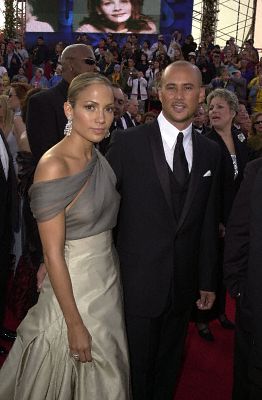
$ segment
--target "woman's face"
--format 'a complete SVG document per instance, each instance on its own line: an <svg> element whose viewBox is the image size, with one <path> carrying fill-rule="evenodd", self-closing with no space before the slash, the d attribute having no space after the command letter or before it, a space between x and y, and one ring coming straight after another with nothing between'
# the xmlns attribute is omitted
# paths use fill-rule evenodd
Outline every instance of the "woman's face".
<svg viewBox="0 0 262 400"><path fill-rule="evenodd" d="M236 113L230 109L229 105L225 99L217 96L212 99L209 106L209 117L212 128L213 126L215 129L219 129L221 130L228 127L232 125L233 118L235 117Z"/></svg>
<svg viewBox="0 0 262 400"><path fill-rule="evenodd" d="M103 84L95 83L83 89L78 95L73 110L66 102L65 111L68 118L69 114L72 118L72 134L80 136L83 139L91 143L98 143L103 139L112 123L114 116L114 96L111 88Z"/></svg>
<svg viewBox="0 0 262 400"><path fill-rule="evenodd" d="M125 22L131 17L132 7L130 0L101 0L100 6L97 9L98 14L102 14L111 22L115 24L120 24Z"/></svg>
<svg viewBox="0 0 262 400"><path fill-rule="evenodd" d="M256 133L261 135L262 133L262 114L257 117L255 122L254 123L254 128Z"/></svg>
<svg viewBox="0 0 262 400"><path fill-rule="evenodd" d="M9 105L11 109L15 111L16 110L19 108L20 108L20 101L17 95L16 94L15 89L11 87L9 93Z"/></svg>

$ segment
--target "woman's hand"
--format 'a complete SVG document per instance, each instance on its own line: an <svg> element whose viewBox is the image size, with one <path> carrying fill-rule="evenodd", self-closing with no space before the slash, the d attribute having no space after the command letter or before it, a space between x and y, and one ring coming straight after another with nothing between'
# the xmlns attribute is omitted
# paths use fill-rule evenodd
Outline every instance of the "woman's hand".
<svg viewBox="0 0 262 400"><path fill-rule="evenodd" d="M69 327L68 328L68 339L70 351L71 356L76 360L84 363L92 361L91 348L92 338L89 332L83 323L78 323L80 324L75 324ZM72 356L78 354L79 358Z"/></svg>

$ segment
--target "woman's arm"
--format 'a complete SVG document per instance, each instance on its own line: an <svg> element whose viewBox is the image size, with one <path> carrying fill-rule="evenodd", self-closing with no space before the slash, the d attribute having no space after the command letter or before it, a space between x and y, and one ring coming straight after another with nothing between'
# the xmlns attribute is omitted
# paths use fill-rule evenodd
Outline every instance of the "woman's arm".
<svg viewBox="0 0 262 400"><path fill-rule="evenodd" d="M59 304L64 316L68 332L68 341L71 354L78 354L81 362L92 361L91 350L91 337L83 322L75 301L71 280L64 256L65 232L65 209L56 216L50 220L42 222L38 222L38 227L43 248L44 260L51 284ZM58 178L66 175L63 172L64 168L61 168L61 163L58 167L51 160L52 165L48 162L40 161L35 177L35 182Z"/></svg>

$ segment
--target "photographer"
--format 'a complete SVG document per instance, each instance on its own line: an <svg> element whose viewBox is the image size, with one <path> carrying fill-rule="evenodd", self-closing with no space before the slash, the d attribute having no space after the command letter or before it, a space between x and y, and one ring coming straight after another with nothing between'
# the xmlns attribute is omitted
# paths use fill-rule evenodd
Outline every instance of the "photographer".
<svg viewBox="0 0 262 400"><path fill-rule="evenodd" d="M147 89L147 80L145 79L142 71L139 71L136 75L132 72L130 72L129 77L127 83L129 87L131 87L130 99L136 99L139 101L143 101L147 100L148 96Z"/></svg>

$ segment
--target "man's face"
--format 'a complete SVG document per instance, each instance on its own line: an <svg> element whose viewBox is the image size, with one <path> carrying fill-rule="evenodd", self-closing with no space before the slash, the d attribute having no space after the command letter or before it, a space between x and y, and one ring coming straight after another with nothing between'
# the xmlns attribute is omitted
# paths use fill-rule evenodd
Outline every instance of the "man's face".
<svg viewBox="0 0 262 400"><path fill-rule="evenodd" d="M119 119L123 114L124 112L124 108L125 102L124 95L121 89L119 88L113 88L114 100L114 117L115 119Z"/></svg>
<svg viewBox="0 0 262 400"><path fill-rule="evenodd" d="M199 106L197 111L194 117L193 124L194 122L194 125L200 128L203 126L206 120L206 114L205 109L201 106Z"/></svg>
<svg viewBox="0 0 262 400"><path fill-rule="evenodd" d="M138 113L138 101L133 99L132 98L129 102L128 107L128 111L134 119Z"/></svg>
<svg viewBox="0 0 262 400"><path fill-rule="evenodd" d="M162 110L165 117L168 121L179 129L182 130L189 126L192 121L197 109L202 96L201 85L201 78L196 68L192 64L188 65L173 65L166 70L162 79L161 85L159 89L159 97L162 104Z"/></svg>
<svg viewBox="0 0 262 400"><path fill-rule="evenodd" d="M96 69L95 58L93 53L91 49L87 46L82 46L78 48L77 48L72 59L72 63L71 65L73 69L74 75L75 76L76 76L82 73L89 72L94 72Z"/></svg>

